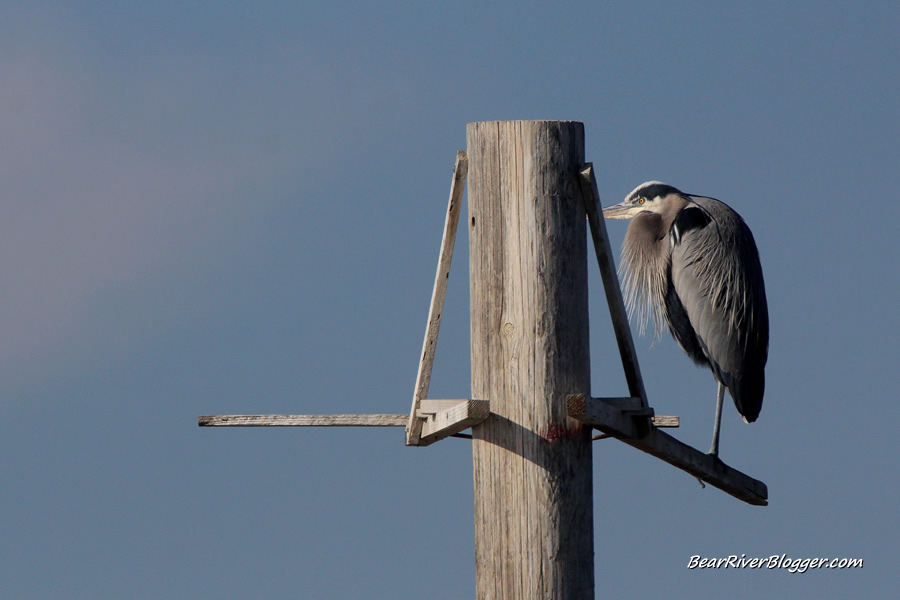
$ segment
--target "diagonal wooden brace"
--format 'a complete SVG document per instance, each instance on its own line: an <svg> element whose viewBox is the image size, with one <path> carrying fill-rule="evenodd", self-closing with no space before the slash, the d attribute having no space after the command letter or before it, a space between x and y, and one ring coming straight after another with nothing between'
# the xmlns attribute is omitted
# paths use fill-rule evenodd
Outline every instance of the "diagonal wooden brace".
<svg viewBox="0 0 900 600"><path fill-rule="evenodd" d="M618 408L600 399L588 398L583 394L567 396L567 408L569 416L608 434L632 446L659 458L720 489L725 492L750 504L767 506L767 488L765 484L727 465L716 457L702 452L653 427L644 436L639 432L634 419Z"/></svg>
<svg viewBox="0 0 900 600"><path fill-rule="evenodd" d="M419 415L420 403L427 398L446 292L464 190L468 169L467 157L465 151L458 151L452 181L444 230L424 341L415 386L413 399L406 429L406 445L419 445L424 419Z"/></svg>

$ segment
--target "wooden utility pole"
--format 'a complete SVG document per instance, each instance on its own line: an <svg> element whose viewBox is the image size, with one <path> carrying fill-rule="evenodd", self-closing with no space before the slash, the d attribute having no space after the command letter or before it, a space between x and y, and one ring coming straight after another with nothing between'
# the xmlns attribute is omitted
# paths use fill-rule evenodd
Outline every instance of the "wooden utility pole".
<svg viewBox="0 0 900 600"><path fill-rule="evenodd" d="M584 134L581 122L531 121L469 123L467 130L471 324L472 397L490 399L490 417L472 428L474 474L476 586L478 599L594 599L591 438L590 428L567 416L566 396L590 391L590 375L585 210L578 178L584 159Z"/></svg>
<svg viewBox="0 0 900 600"><path fill-rule="evenodd" d="M410 414L276 415L201 415L200 426L326 426L405 427L407 446L426 446L471 428L473 441L476 589L478 600L571 600L594 599L591 428L604 432L593 439L612 437L659 458L752 505L767 505L767 485L685 444L659 429L679 426L678 416L657 416L648 404L599 204L599 195L592 165L584 161L583 123L562 121L503 121L470 123L467 128L468 151L457 154L431 304ZM427 397L463 192L467 179L469 212L472 398L449 400ZM587 279L586 215L629 390L628 397L591 397Z"/></svg>

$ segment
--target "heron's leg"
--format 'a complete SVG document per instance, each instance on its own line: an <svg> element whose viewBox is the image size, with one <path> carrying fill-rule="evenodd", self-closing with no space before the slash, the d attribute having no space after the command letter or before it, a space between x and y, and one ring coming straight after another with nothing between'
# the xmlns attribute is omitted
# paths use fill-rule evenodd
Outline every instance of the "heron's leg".
<svg viewBox="0 0 900 600"><path fill-rule="evenodd" d="M725 387L722 383L718 383L717 401L714 428L712 442L709 454L718 457L719 438L722 412L725 388Z"/></svg>

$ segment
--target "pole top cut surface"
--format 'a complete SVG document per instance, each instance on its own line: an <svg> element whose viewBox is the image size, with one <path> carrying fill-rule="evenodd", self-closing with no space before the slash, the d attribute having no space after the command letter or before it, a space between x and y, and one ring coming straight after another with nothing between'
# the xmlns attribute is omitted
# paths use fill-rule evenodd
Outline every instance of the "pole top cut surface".
<svg viewBox="0 0 900 600"><path fill-rule="evenodd" d="M572 157L567 155L573 146L580 146L579 156L583 159L584 135L584 126L581 121L567 120L511 120L509 121L476 121L467 124L467 138L470 142L484 136L495 137L496 145L491 143L483 144L476 142L476 147L469 146L468 153L481 151L498 152L492 157L483 155L479 158L492 161L509 152L515 152L517 147L525 153L526 163L536 165L536 170L531 174L519 173L518 183L528 187L531 183L541 187L539 180L530 180L530 175L550 174L544 167L552 167L555 171L568 169L564 164L554 164L558 159L565 163ZM543 167L537 166L546 158L551 162ZM511 155L512 164L517 162L517 156ZM548 143L548 136L556 142ZM548 153L554 157L542 156ZM521 176L529 179L527 183Z"/></svg>
<svg viewBox="0 0 900 600"><path fill-rule="evenodd" d="M577 124L583 127L583 123L581 121L571 120L492 120L480 121L470 122L468 126L488 124L511 123L532 123L536 124L543 123L553 123L565 125L572 124Z"/></svg>

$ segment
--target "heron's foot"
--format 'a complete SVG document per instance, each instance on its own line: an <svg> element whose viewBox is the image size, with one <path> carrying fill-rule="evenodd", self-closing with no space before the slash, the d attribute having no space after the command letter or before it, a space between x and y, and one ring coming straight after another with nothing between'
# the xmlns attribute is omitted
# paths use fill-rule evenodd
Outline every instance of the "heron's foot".
<svg viewBox="0 0 900 600"><path fill-rule="evenodd" d="M704 482L699 478L696 479L701 487L701 488L705 489L706 486Z"/></svg>
<svg viewBox="0 0 900 600"><path fill-rule="evenodd" d="M722 463L722 461L718 455L718 452L711 449L708 453L707 451L707 456L709 456L713 458L715 462L720 463Z"/></svg>

